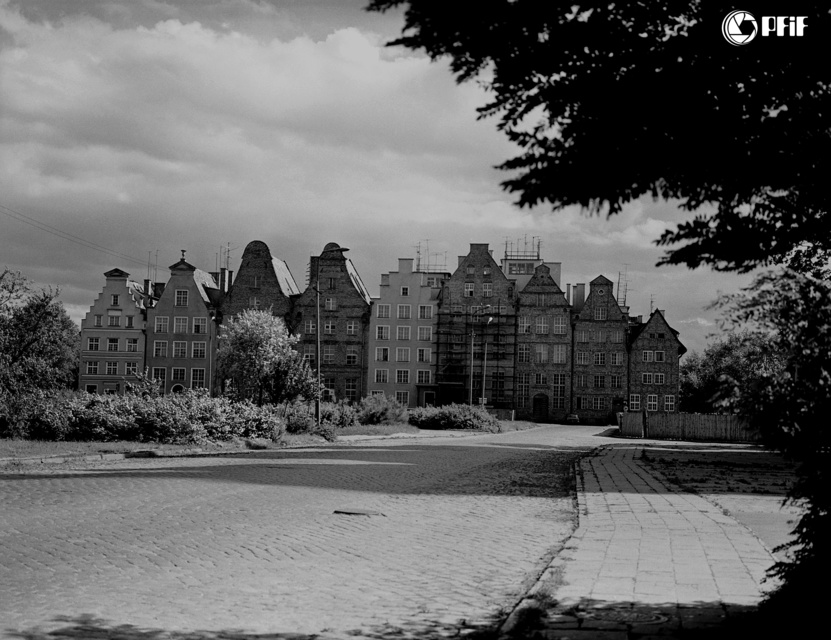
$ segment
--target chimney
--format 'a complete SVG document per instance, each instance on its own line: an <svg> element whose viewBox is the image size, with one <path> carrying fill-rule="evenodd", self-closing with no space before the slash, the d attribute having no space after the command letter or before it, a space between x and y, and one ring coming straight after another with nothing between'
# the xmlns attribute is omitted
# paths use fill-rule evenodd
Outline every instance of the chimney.
<svg viewBox="0 0 831 640"><path fill-rule="evenodd" d="M150 279L144 279L144 292L146 295L151 296L152 294L152 284Z"/></svg>
<svg viewBox="0 0 831 640"><path fill-rule="evenodd" d="M225 294L229 289L229 281L228 283L229 273L226 267L220 267L219 285L219 289Z"/></svg>
<svg viewBox="0 0 831 640"><path fill-rule="evenodd" d="M574 300L573 304L574 310L578 312L582 310L585 302L585 283L581 283L579 284L575 284L574 289Z"/></svg>
<svg viewBox="0 0 831 640"><path fill-rule="evenodd" d="M571 284L566 283L566 293L565 295L567 304L571 305L572 304L571 297Z"/></svg>

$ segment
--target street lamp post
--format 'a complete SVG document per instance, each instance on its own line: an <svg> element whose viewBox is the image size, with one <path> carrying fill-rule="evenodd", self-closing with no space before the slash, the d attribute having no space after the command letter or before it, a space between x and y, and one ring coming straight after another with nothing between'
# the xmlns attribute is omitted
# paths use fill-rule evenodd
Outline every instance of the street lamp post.
<svg viewBox="0 0 831 640"><path fill-rule="evenodd" d="M483 366L482 377L482 388L481 403L483 407L486 402L486 377L487 355L487 347L486 332L483 332L484 350ZM486 328L492 321L494 317L489 317L489 318L486 324Z"/></svg>
<svg viewBox="0 0 831 640"><path fill-rule="evenodd" d="M473 363L474 347L475 331L471 329L471 339L470 362L470 373L469 396L469 405L472 406L473 402Z"/></svg>

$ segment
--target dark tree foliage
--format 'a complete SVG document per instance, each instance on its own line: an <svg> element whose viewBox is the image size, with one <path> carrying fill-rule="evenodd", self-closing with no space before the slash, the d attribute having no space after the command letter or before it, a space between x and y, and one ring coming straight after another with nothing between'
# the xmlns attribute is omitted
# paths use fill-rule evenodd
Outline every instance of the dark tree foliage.
<svg viewBox="0 0 831 640"><path fill-rule="evenodd" d="M826 595L815 587L826 580L831 568L831 429L831 283L831 272L825 270L823 277L786 270L761 274L750 288L740 294L722 298L729 319L736 326L753 326L767 335L773 335L777 350L784 355L784 367L760 374L754 386L734 388L732 404L760 429L766 443L780 450L797 462L798 480L789 493L789 499L805 507L805 513L795 527L796 539L791 547L794 562L780 562L774 568L774 574L783 579L782 586L774 592L768 604L816 613L824 610Z"/></svg>
<svg viewBox="0 0 831 640"><path fill-rule="evenodd" d="M492 100L480 108L481 117L498 116L498 128L522 148L520 155L500 165L514 176L502 183L525 207L547 202L555 209L577 204L592 213L617 213L625 203L644 195L675 201L696 215L659 239L661 245L679 245L666 253L661 263L711 266L724 270L744 270L778 261L805 239L831 248L828 178L831 173L831 66L824 63L831 22L827 2L750 3L741 7L757 16L806 15L808 24L803 37L757 37L745 46L732 46L721 36L721 23L733 6L697 0L669 0L662 2L568 2L529 0L481 0L465 12L433 0L371 0L368 10L383 11L405 4L405 29L393 44L424 50L433 58L447 56L459 82L479 78L491 91Z"/></svg>
<svg viewBox="0 0 831 640"><path fill-rule="evenodd" d="M6 269L0 276L0 393L11 394L36 389L52 389L72 386L76 379L79 341L79 331L57 298L59 292L47 289L33 292L26 280L18 273Z"/></svg>
<svg viewBox="0 0 831 640"><path fill-rule="evenodd" d="M771 375L784 370L784 356L775 334L757 333L743 330L725 334L710 343L702 354L694 352L686 356L680 366L680 382L679 409L684 412L695 413L708 413L731 412L736 410L733 400L737 394L750 393Z"/></svg>
<svg viewBox="0 0 831 640"><path fill-rule="evenodd" d="M48 289L34 291L20 273L5 269L0 274L0 432L5 431L27 405L31 395L38 392L73 387L77 382L79 331L57 298L59 292Z"/></svg>

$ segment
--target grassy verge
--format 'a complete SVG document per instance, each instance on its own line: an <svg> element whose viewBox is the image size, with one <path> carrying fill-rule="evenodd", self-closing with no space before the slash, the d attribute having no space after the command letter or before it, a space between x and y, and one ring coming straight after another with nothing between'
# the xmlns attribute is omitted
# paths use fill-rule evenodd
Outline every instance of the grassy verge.
<svg viewBox="0 0 831 640"><path fill-rule="evenodd" d="M221 444L189 445L174 445L125 441L105 442L79 442L8 439L0 438L0 459L7 458L13 459L47 457L71 455L91 455L111 453L124 453L151 450L173 454L198 448L204 451L216 451L247 450L252 448L243 441L234 441ZM389 425L357 425L337 430L337 436L353 435L384 436L400 434L417 435L423 431L406 423L398 423ZM282 445L290 447L311 446L325 442L318 436L285 434ZM502 432L518 431L538 427L536 423L524 421L499 421ZM268 443L268 448L280 448L280 444ZM433 435L440 435L441 431L424 431ZM471 435L481 433L472 430Z"/></svg>
<svg viewBox="0 0 831 640"><path fill-rule="evenodd" d="M366 425L359 424L352 426L339 429L336 432L338 436L355 435L365 435L382 436L400 434L417 434L421 432L418 428L406 423L396 423L394 424Z"/></svg>
<svg viewBox="0 0 831 640"><path fill-rule="evenodd" d="M173 445L124 441L106 442L78 442L29 440L15 439L0 439L0 458L19 458L46 457L70 455L90 455L112 453L125 453L137 451L153 450L174 453L194 449L195 445ZM224 446L214 445L202 445L197 448L204 450L223 450L235 446L230 444ZM245 448L244 444L240 442L239 448Z"/></svg>

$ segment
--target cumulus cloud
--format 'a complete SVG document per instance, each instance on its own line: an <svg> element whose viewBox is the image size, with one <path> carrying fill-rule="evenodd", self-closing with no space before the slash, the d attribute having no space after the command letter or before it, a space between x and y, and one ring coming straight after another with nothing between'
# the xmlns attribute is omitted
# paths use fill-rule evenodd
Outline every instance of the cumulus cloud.
<svg viewBox="0 0 831 640"><path fill-rule="evenodd" d="M265 240L290 266L302 285L307 259L330 240L352 248L352 257L371 290L377 291L380 274L395 268L397 257L412 256L417 241L430 239L430 251L448 255L449 267L471 242L490 242L498 256L503 244L540 237L546 259L562 261L568 281L588 281L600 272L615 280L618 271L629 269L635 299L649 307L648 291L667 291L666 308L681 307L680 282L699 307L710 302L712 288L706 276L671 269L658 276L653 266L662 253L653 240L683 217L674 205L634 202L612 219L589 218L573 207L553 214L544 207L519 211L497 184L507 177L492 167L517 153L490 121L476 120L476 110L487 98L476 84L456 85L446 63L433 63L423 56L383 45L402 27L400 17L361 12L362 2L276 3L249 0L92 2L55 3L48 0L0 1L0 204L134 259L127 264L110 254L87 250L0 215L4 260L44 283L63 285L64 301L75 311L87 309L103 282L102 273L115 265L146 276L145 258L158 259L160 280L184 247L195 264L213 270L220 245L231 245L234 259L251 239ZM694 307L674 317L695 317L700 311Z"/></svg>

